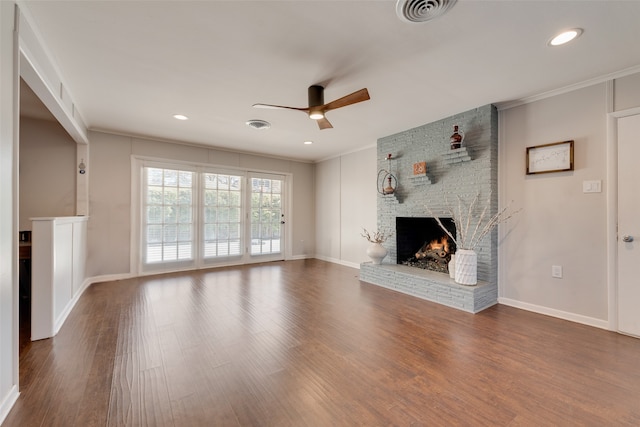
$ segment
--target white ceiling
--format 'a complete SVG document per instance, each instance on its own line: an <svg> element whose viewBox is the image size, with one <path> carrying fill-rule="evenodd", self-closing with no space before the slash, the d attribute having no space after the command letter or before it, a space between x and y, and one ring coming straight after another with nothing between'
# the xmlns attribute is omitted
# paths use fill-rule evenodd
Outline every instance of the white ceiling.
<svg viewBox="0 0 640 427"><path fill-rule="evenodd" d="M92 1L46 1L21 1L27 7L89 128L311 161L316 161L376 144L377 139L486 104L510 102L626 70L640 71L640 1L591 1L461 0L444 16L425 23L405 23L395 15L396 0L380 1ZM366 87L372 100L327 113L335 129L322 130L301 111L252 109L254 102L307 107L307 86L314 84L325 85L325 102ZM559 30L576 27L585 29L582 37L563 47L548 48L547 41ZM244 125L248 119L265 119L273 124L270 130L256 130ZM191 118L181 122L171 117L178 112ZM305 140L314 140L314 145L302 145Z"/></svg>

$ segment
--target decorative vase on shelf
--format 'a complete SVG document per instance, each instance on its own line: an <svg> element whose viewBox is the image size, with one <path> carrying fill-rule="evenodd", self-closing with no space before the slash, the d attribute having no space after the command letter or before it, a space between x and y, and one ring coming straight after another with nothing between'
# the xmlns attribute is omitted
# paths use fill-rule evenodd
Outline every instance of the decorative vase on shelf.
<svg viewBox="0 0 640 427"><path fill-rule="evenodd" d="M450 146L452 150L461 148L464 137L464 133L460 130L458 125L454 125L454 131L450 138Z"/></svg>
<svg viewBox="0 0 640 427"><path fill-rule="evenodd" d="M448 264L448 269L449 275L451 279L455 279L455 254L452 254L450 260Z"/></svg>
<svg viewBox="0 0 640 427"><path fill-rule="evenodd" d="M366 250L367 255L371 258L373 264L380 265L382 261L386 256L388 254L388 250L380 243L372 243Z"/></svg>
<svg viewBox="0 0 640 427"><path fill-rule="evenodd" d="M455 282L464 285L477 285L477 255L474 250L459 249L456 251L455 266Z"/></svg>

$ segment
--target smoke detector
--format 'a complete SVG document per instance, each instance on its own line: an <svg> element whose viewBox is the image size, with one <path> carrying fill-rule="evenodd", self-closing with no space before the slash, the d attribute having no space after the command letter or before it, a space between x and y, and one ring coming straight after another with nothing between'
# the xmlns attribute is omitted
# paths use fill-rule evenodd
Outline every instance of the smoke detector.
<svg viewBox="0 0 640 427"><path fill-rule="evenodd" d="M271 125L269 122L263 120L257 119L247 120L246 124L253 129L262 130L270 129Z"/></svg>
<svg viewBox="0 0 640 427"><path fill-rule="evenodd" d="M429 21L443 15L455 4L457 0L398 0L396 6L396 12L399 18L404 21L413 23Z"/></svg>

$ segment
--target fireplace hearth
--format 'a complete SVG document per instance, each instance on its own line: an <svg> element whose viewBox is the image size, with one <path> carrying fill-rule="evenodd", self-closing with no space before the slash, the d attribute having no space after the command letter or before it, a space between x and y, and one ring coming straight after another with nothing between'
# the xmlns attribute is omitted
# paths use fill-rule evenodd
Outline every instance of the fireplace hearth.
<svg viewBox="0 0 640 427"><path fill-rule="evenodd" d="M452 254L456 251L455 243L438 224L435 218L425 217L396 217L396 235L397 263L413 267L444 273L448 273L448 265ZM451 218L439 218L442 224L456 237L455 224Z"/></svg>

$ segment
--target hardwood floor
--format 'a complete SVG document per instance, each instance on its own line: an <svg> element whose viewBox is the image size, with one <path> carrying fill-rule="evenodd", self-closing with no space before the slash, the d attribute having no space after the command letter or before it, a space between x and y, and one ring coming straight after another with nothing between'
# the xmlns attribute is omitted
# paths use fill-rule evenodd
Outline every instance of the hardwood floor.
<svg viewBox="0 0 640 427"><path fill-rule="evenodd" d="M607 426L640 425L640 340L613 333L500 305L473 315L358 281L356 269L316 260L302 260L174 274L95 284L85 292L56 338L26 344L20 356L21 396L2 426L350 426L354 425L441 426L459 425L524 426L579 425Z"/></svg>

